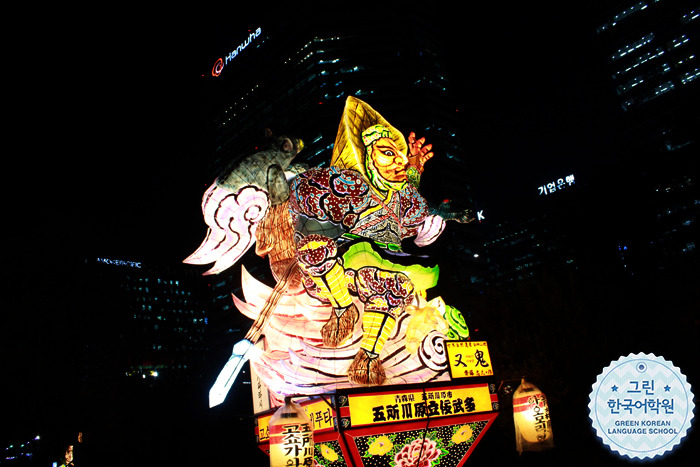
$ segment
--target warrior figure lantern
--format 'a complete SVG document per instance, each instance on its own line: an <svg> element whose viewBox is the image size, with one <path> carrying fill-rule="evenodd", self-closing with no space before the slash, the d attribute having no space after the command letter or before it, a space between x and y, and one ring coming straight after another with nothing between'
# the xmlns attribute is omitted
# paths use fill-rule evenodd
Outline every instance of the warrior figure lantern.
<svg viewBox="0 0 700 467"><path fill-rule="evenodd" d="M424 258L402 252L401 242L412 237L419 247L432 243L443 231L446 221L471 222L471 212L452 213L431 208L417 190L425 162L433 156L432 146L410 133L408 139L365 102L349 97L346 104L334 146L330 167L305 169L290 164L303 145L300 141L285 137L279 138L271 149L248 156L223 175L204 194L202 208L209 231L202 245L184 262L192 264L215 264L206 274L216 274L233 265L254 242L257 254L268 257L276 285L271 289L243 271L244 300L233 296L236 307L255 322L244 339L234 345L233 353L210 392L210 406L221 404L246 359L267 386L279 406L287 395L315 395L360 385L369 386L449 380L445 340L468 339L468 331L461 313L438 297L428 301L426 291L437 283L439 268Z"/></svg>

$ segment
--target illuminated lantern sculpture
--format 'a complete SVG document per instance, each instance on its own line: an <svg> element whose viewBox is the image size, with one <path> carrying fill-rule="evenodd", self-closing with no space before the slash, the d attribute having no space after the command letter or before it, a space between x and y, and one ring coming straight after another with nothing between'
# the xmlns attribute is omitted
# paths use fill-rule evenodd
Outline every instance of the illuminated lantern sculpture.
<svg viewBox="0 0 700 467"><path fill-rule="evenodd" d="M313 465L314 453L314 444L312 423L305 411L297 404L292 401L290 397L286 397L284 405L277 410L270 420L269 425L270 447L270 467L307 466Z"/></svg>
<svg viewBox="0 0 700 467"><path fill-rule="evenodd" d="M411 132L407 138L367 104L348 96L336 139L329 167L304 168L290 163L304 145L300 140L284 137L270 139L271 147L236 162L210 186L203 196L202 209L209 231L201 246L184 261L189 264L215 264L206 274L218 274L236 263L255 242L257 255L268 256L276 285L271 288L243 272L242 285L245 301L233 296L236 307L255 322L243 340L234 345L232 354L210 391L210 406L222 403L244 362L249 360L252 368L271 391L274 405L280 406L284 396L326 394L340 388L449 380L448 365L443 342L447 339L464 339L469 335L462 319L453 319L455 308L426 301L426 291L436 285L440 268L427 257L403 253L401 243L411 238L418 247L430 244L438 238L448 220L464 223L475 220L471 209L452 211L446 206L431 206L418 192L425 163L433 157L432 146ZM406 347L404 338L408 330L410 338Z"/></svg>
<svg viewBox="0 0 700 467"><path fill-rule="evenodd" d="M520 455L524 451L542 451L553 447L553 437L549 409L545 395L534 385L528 382L523 378L520 385L513 395L513 408L516 439L516 447Z"/></svg>
<svg viewBox="0 0 700 467"><path fill-rule="evenodd" d="M426 162L433 157L432 146L411 132L406 137L364 101L348 96L333 148L329 167L309 167L291 163L304 144L301 140L269 134L269 147L234 162L209 186L202 199L202 213L209 229L201 246L185 260L186 264L213 265L205 274L218 274L235 265L255 243L255 254L268 258L274 284L265 284L241 268L241 296L231 296L237 309L254 322L245 337L234 344L231 355L209 391L210 407L222 403L246 360L260 388L254 395L260 402L255 433L258 446L270 454L271 466L391 465L395 467L460 467L499 413L496 387L482 378L493 374L485 356L485 342L469 342L469 330L461 312L438 296L429 298L427 292L437 284L440 267L429 257L403 252L402 243L411 240L419 248L435 242L449 221L465 223L475 220L471 209L452 210L447 202L434 207L420 193L420 179ZM474 377L481 380L468 383L452 380ZM294 404L290 398L303 396L309 400ZM274 414L263 406L279 408Z"/></svg>

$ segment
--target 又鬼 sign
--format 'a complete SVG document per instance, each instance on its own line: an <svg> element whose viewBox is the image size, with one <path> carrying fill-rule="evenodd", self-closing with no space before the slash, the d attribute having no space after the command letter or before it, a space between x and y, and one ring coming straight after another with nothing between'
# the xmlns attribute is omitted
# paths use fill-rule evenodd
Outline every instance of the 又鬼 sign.
<svg viewBox="0 0 700 467"><path fill-rule="evenodd" d="M450 371L452 378L458 378L488 376L493 376L493 371L489 351L486 341L446 341L445 343L450 367Z"/></svg>

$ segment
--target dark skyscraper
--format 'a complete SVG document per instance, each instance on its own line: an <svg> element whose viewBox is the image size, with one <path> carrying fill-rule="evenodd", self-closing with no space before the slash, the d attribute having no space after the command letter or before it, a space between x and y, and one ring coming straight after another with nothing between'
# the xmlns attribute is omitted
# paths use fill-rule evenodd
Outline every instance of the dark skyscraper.
<svg viewBox="0 0 700 467"><path fill-rule="evenodd" d="M606 60L611 82L624 115L621 117L639 148L672 152L690 145L697 147L697 136L700 123L697 110L700 79L700 61L698 43L700 39L700 10L696 2L685 1L643 0L639 1L618 1L601 3L596 31L596 36Z"/></svg>
<svg viewBox="0 0 700 467"><path fill-rule="evenodd" d="M406 134L412 130L435 146L436 160L427 167L426 175L452 163L451 167L440 172L440 176L451 175L450 182L460 180L454 201L469 202L469 188L453 169L464 169L465 148L462 142L464 129L450 79L444 35L429 8L395 10L389 15L368 15L359 19L345 11L337 11L311 1L303 10L276 11L278 21L263 21L245 30L232 30L218 51L212 50L211 60L203 66L205 93L203 97L208 125L207 142L214 171L250 148L250 144L261 138L263 128L270 126L275 133L286 132L301 137L306 147L296 160L314 166L328 164L346 96L354 96L366 101ZM455 184L443 182L442 187Z"/></svg>
<svg viewBox="0 0 700 467"><path fill-rule="evenodd" d="M619 154L622 166L617 169L618 176L628 180L619 182L629 193L625 198L634 200L627 209L635 213L634 220L617 245L619 262L633 274L648 269L680 266L697 256L696 246L698 205L697 198L697 159L700 131L700 60L698 44L700 40L700 10L696 2L685 1L644 0L603 2L597 15L596 39L606 62L612 88L622 111L616 117L616 123L628 144Z"/></svg>
<svg viewBox="0 0 700 467"><path fill-rule="evenodd" d="M700 75L698 51L700 13L696 4L689 1L631 1L597 2L589 6L588 35L583 38L588 53L597 54L596 61L602 64L599 98L609 100L608 112L599 118L608 128L591 138L597 142L589 147L591 161L603 154L608 156L595 163L577 164L572 169L576 183L569 188L563 172L538 188L534 179L529 188L521 190L522 209L497 225L487 243L493 261L490 266L494 283L516 283L547 263L576 268L588 261L588 267L619 271L628 277L684 264L696 257L696 220L698 211L695 160L698 154ZM570 141L572 148L579 142Z"/></svg>
<svg viewBox="0 0 700 467"><path fill-rule="evenodd" d="M120 369L128 376L143 378L153 377L170 378L188 378L201 376L203 362L208 351L205 340L208 321L209 292L196 272L184 266L160 266L134 261L100 257L85 260L81 274L85 282L80 284L92 292L84 294L85 314L100 314L98 310L94 308L100 298L108 300L110 313L105 313L104 319L111 322L105 329L101 342L110 341L121 361L115 369ZM104 353L107 349L98 346L93 351ZM97 335L97 329L90 329Z"/></svg>

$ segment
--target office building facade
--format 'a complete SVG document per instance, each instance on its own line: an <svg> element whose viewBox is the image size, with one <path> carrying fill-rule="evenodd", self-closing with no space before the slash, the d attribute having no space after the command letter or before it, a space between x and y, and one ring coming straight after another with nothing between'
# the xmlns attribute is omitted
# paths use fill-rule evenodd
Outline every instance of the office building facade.
<svg viewBox="0 0 700 467"><path fill-rule="evenodd" d="M197 272L185 266L158 266L131 260L98 257L84 260L83 280L90 283L85 296L85 306L95 307L102 302L105 310L94 310L93 313L101 313L108 309L110 322L99 343L108 347L106 353L116 358L115 369L122 371L125 376L141 378L187 378L200 377L208 350L206 337L208 322L207 310L210 306L210 292Z"/></svg>
<svg viewBox="0 0 700 467"><path fill-rule="evenodd" d="M622 126L630 132L630 141L637 143L639 148L672 152L691 146L697 148L697 140L699 120L697 110L700 81L699 32L700 10L696 2L688 1L644 0L638 1L601 2L597 8L596 40L607 66L611 84L623 113L620 117Z"/></svg>

